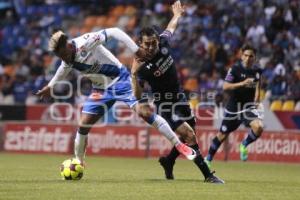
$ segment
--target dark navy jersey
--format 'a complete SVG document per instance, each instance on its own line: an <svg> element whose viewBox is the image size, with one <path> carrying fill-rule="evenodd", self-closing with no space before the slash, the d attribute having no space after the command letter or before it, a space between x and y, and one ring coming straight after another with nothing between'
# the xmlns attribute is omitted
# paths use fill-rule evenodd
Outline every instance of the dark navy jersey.
<svg viewBox="0 0 300 200"><path fill-rule="evenodd" d="M170 53L169 39L172 35L172 33L166 30L159 36L159 52L150 60L143 63L138 72L138 76L140 80L147 81L151 87L152 93L159 93L162 99L164 99L164 94L166 93L170 94L171 93L174 95L181 92L179 81L177 76L177 72L174 61Z"/></svg>
<svg viewBox="0 0 300 200"><path fill-rule="evenodd" d="M228 72L225 81L231 83L236 83L241 82L248 78L253 78L254 82L251 86L247 87L241 87L236 89L229 92L230 96L229 100L227 104L226 109L231 112L238 112L246 109L254 105L254 101L256 89L257 82L260 80L262 71L258 66L254 66L250 68L246 68L243 66L241 61L237 61L233 66Z"/></svg>

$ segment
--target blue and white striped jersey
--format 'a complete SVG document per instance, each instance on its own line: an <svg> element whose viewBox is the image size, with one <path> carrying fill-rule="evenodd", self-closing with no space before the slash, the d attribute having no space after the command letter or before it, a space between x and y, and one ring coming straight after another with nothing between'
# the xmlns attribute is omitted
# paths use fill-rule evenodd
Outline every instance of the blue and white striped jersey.
<svg viewBox="0 0 300 200"><path fill-rule="evenodd" d="M49 83L48 86L52 86L65 77L72 69L76 69L84 76L91 80L94 88L102 89L106 89L111 86L117 81L121 74L125 70L121 70L124 66L120 62L111 52L102 45L109 37L113 37L118 40L124 42L132 51L134 53L138 50L138 46L131 40L129 36L119 29L117 28L111 28L95 32L87 33L79 37L73 39L72 42L76 49L75 57L73 62L70 65L63 61L62 62L55 75Z"/></svg>

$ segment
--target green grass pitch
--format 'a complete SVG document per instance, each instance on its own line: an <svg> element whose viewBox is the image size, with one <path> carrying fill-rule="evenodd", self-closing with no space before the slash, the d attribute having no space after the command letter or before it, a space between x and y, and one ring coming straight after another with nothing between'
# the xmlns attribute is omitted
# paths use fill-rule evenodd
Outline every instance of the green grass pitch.
<svg viewBox="0 0 300 200"><path fill-rule="evenodd" d="M215 162L214 167L217 172L217 175L226 181L226 185L218 185L203 183L203 178L192 162L182 159L178 160L174 170L176 180L168 181L164 179L163 172L156 159L113 158L105 157L94 157L90 156L86 159L87 165L83 179L79 181L64 181L60 179L59 166L62 161L68 158L68 156L46 155L28 155L0 153L0 169L1 173L0 182L0 200L35 200L61 200L77 199L100 200L146 200L150 199L157 200L178 200L182 199L187 200L237 200L300 200L300 165L292 164L225 162Z"/></svg>

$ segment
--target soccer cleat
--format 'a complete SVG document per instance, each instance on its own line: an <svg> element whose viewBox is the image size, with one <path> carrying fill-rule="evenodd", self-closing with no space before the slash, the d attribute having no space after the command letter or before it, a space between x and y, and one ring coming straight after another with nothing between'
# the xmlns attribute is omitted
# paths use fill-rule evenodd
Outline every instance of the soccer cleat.
<svg viewBox="0 0 300 200"><path fill-rule="evenodd" d="M194 160L197 155L195 150L194 150L188 146L182 143L180 143L175 146L178 151L182 154L189 160Z"/></svg>
<svg viewBox="0 0 300 200"><path fill-rule="evenodd" d="M211 161L207 160L207 156L206 158L205 156L204 161L207 165L210 170L211 168Z"/></svg>
<svg viewBox="0 0 300 200"><path fill-rule="evenodd" d="M83 167L86 168L87 166L86 162L82 160L80 162Z"/></svg>
<svg viewBox="0 0 300 200"><path fill-rule="evenodd" d="M213 175L214 171L213 173L210 173L212 174L203 181L207 183L221 184L225 184L225 181L221 179L216 176Z"/></svg>
<svg viewBox="0 0 300 200"><path fill-rule="evenodd" d="M175 163L175 161L170 161L165 157L160 157L159 160L160 165L162 166L165 172L165 175L166 179L172 180L174 179L173 172L173 167Z"/></svg>
<svg viewBox="0 0 300 200"><path fill-rule="evenodd" d="M240 159L243 161L247 161L248 157L248 151L245 145L241 144L240 143L239 149L240 147Z"/></svg>

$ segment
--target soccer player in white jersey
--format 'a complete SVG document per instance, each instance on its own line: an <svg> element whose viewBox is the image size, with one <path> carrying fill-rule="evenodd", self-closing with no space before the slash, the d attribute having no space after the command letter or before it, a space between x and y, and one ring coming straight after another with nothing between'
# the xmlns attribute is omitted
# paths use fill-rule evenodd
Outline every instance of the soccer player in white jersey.
<svg viewBox="0 0 300 200"><path fill-rule="evenodd" d="M154 127L169 140L172 144L176 146L179 152L186 156L188 159L193 160L196 156L196 152L192 149L181 142L177 136L172 130L167 122L161 116L157 115L153 112L148 104L143 104L138 102L132 93L130 73L110 51L105 48L102 44L112 37L122 42L139 58L145 58L147 55L143 49L139 48L129 36L121 30L117 28L110 28L95 32L87 33L79 37L73 39L69 41L67 35L61 31L55 32L49 40L49 50L53 52L57 56L63 60L60 65L51 81L41 90L36 94L42 98L51 97L51 91L55 84L64 79L69 72L75 69L91 80L93 85L93 89L92 93L83 105L82 113L80 118L79 127L77 131L74 143L74 151L75 157L83 162L85 155L85 150L87 143L87 137L92 125L97 122L116 101L122 101L137 112L139 116L143 118L148 123Z"/></svg>

